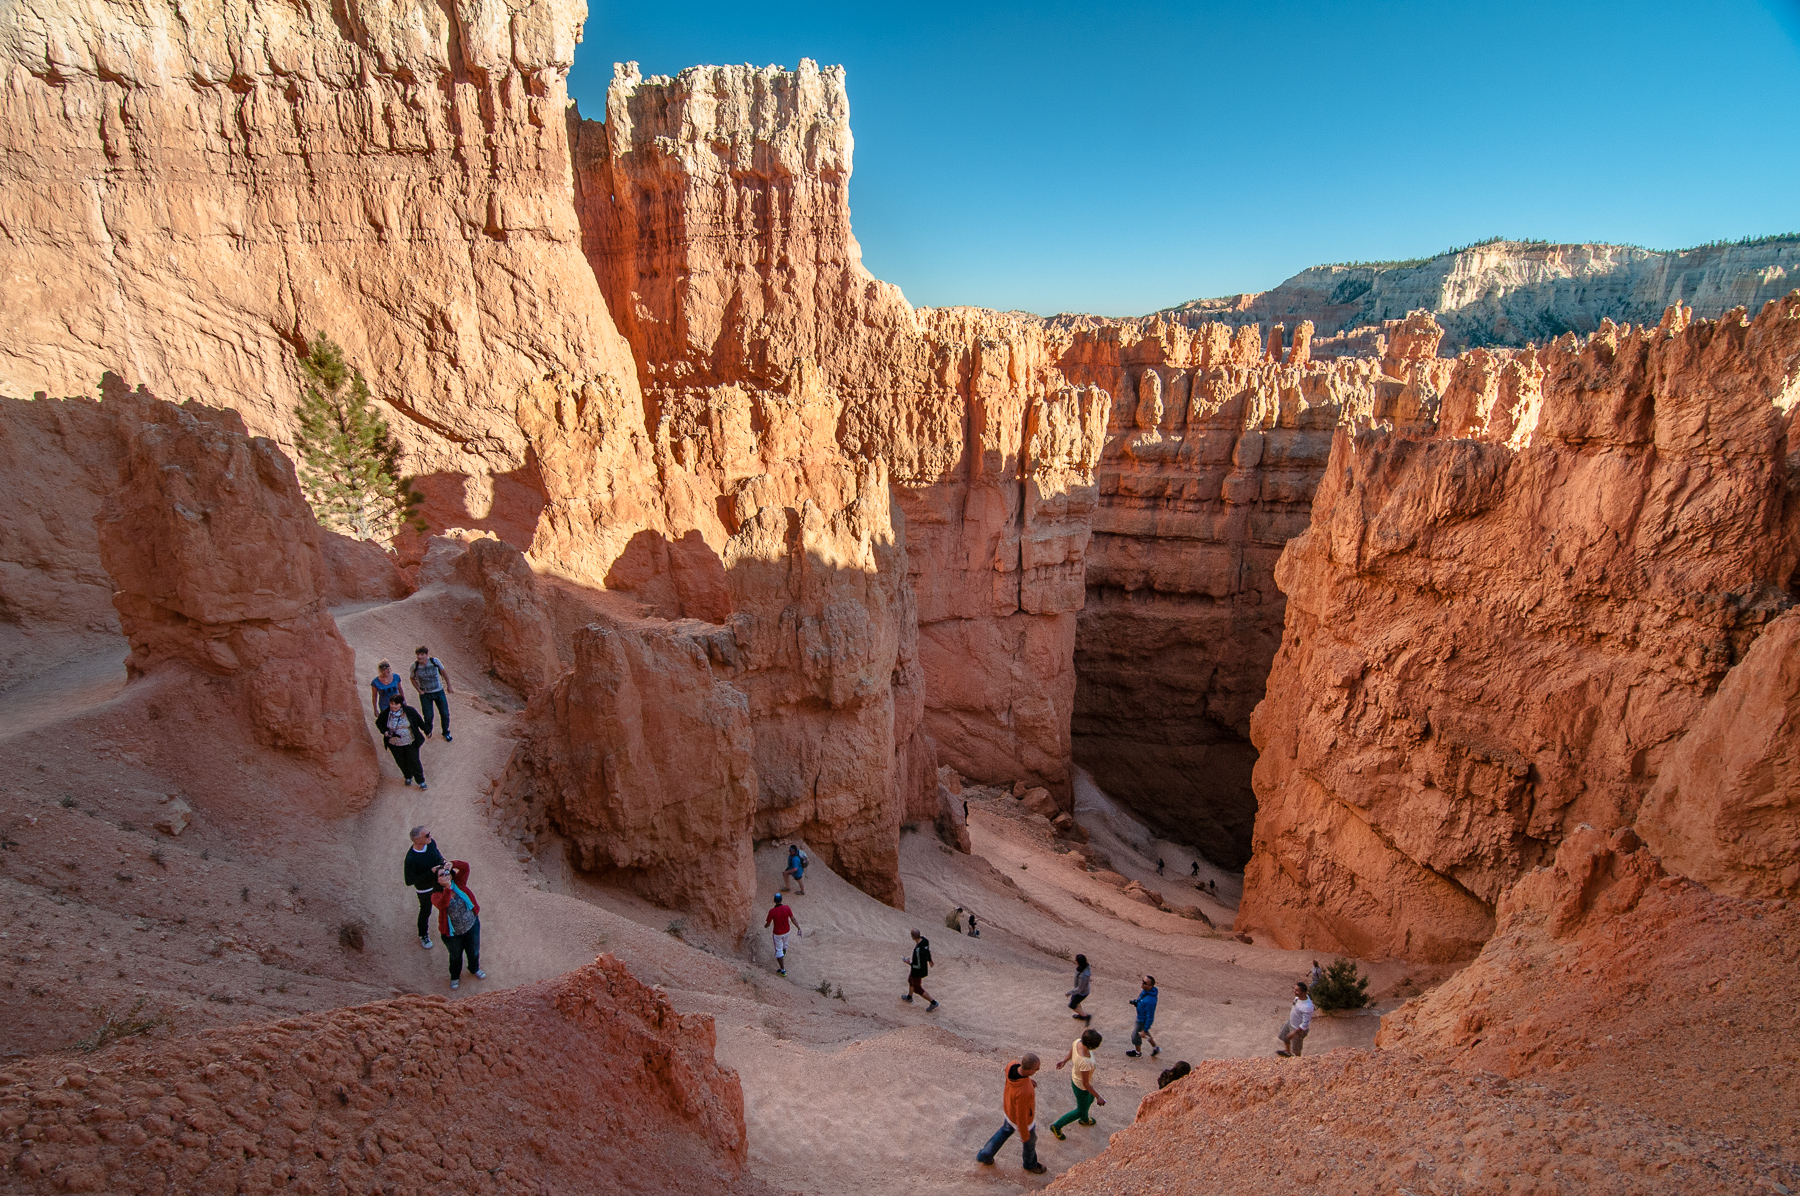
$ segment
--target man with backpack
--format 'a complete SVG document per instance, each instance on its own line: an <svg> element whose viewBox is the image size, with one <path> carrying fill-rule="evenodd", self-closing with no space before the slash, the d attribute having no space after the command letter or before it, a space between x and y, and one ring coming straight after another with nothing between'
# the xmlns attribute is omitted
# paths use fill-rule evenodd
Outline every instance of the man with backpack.
<svg viewBox="0 0 1800 1196"><path fill-rule="evenodd" d="M415 649L415 662L411 669L411 677L423 711L425 739L432 738L434 708L441 718L444 742L451 742L450 725L450 713L447 695L454 692L447 670L439 659L430 655L427 645Z"/></svg>
<svg viewBox="0 0 1800 1196"><path fill-rule="evenodd" d="M810 861L803 849L797 843L791 844L783 876L793 880L799 895L805 895L803 875Z"/></svg>
<svg viewBox="0 0 1800 1196"><path fill-rule="evenodd" d="M932 962L929 943L917 929L912 929L910 936L915 945L908 962L909 968L909 990L901 999L911 1004L914 993L924 997L930 1002L926 1012L934 1012L940 1004L922 988L922 981L928 975Z"/></svg>

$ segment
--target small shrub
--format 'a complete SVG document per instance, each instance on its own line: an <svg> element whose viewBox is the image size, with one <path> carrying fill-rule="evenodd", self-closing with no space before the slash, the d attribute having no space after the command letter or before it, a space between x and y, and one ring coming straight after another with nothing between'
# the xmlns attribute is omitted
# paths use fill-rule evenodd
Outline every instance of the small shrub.
<svg viewBox="0 0 1800 1196"><path fill-rule="evenodd" d="M665 928L665 932L676 939L684 941L685 919L677 918L670 921Z"/></svg>
<svg viewBox="0 0 1800 1196"><path fill-rule="evenodd" d="M826 980L821 980L815 990L822 996L829 998L832 994L832 987L830 982Z"/></svg>
<svg viewBox="0 0 1800 1196"><path fill-rule="evenodd" d="M60 806L66 809L75 807L77 803L75 799L70 795L64 794L59 801Z"/></svg>
<svg viewBox="0 0 1800 1196"><path fill-rule="evenodd" d="M101 1022L94 1032L74 1043L75 1049L87 1053L96 1051L114 1041L146 1033L170 1023L168 1012L160 1010L144 1013L147 998L140 998L129 1013L116 1013L97 1008L93 1011Z"/></svg>
<svg viewBox="0 0 1800 1196"><path fill-rule="evenodd" d="M166 857L160 846L152 849L149 855L149 860L159 867L166 867Z"/></svg>
<svg viewBox="0 0 1800 1196"><path fill-rule="evenodd" d="M1369 1003L1368 980L1360 975L1354 962L1340 957L1326 968L1322 979L1310 989L1309 995L1318 1009L1322 1011L1362 1008Z"/></svg>
<svg viewBox="0 0 1800 1196"><path fill-rule="evenodd" d="M341 946L361 953L365 946L365 928L362 922L353 920L342 923L338 928L337 935Z"/></svg>

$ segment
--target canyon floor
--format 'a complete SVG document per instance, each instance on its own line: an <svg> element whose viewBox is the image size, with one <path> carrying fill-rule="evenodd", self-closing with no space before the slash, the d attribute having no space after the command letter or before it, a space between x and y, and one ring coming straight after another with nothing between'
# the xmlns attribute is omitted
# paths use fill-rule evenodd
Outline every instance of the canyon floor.
<svg viewBox="0 0 1800 1196"><path fill-rule="evenodd" d="M3 1054L80 1053L137 1030L160 1037L418 992L460 999L557 976L610 952L682 1010L715 1017L719 1059L743 1080L753 1178L795 1192L1000 1191L1041 1187L1127 1126L1161 1069L1177 1061L1268 1055L1305 955L1245 944L1206 924L1134 902L1090 874L1042 820L996 789L968 789L973 855L955 853L927 828L901 839L907 910L885 907L817 865L790 900L804 934L793 938L788 977L776 976L767 933L755 929L743 945L705 940L675 915L571 873L558 843L517 841L487 799L511 749L522 703L480 673L461 631L469 592L436 584L403 601L337 610L337 621L367 677L381 657L403 661L414 643L429 643L452 670L454 742L426 745L427 792L405 787L388 761L376 800L349 820L307 826L259 776L254 754L218 750L218 768L240 770L242 805L201 804L179 838L153 829L172 799L145 762L147 739L170 721L157 707L153 681L122 686L123 641L81 640L58 666L16 680L0 698L6 746L0 823L8 832L0 879L15 914L6 933ZM1076 951L1094 962L1093 1027L1105 1036L1096 1083L1109 1104L1060 1143L1041 1133L1045 1177L1024 1175L1015 1142L987 1169L972 1155L999 1123L1000 1071L1025 1049L1045 1057L1038 1107L1044 1124L1071 1106L1066 1076L1052 1068L1078 1030L1064 1003ZM427 823L449 857L469 860L482 911L485 979L449 992L442 944L425 952L412 933L416 907L399 874L409 826ZM1152 838L1084 779L1077 811L1111 868L1229 925L1236 879L1201 865L1221 896L1193 894L1188 851ZM1125 1058L1139 973L1158 977L1160 1058ZM927 983L941 1009L903 1004L910 927L929 937L937 965ZM1309 1052L1373 1044L1378 1019L1367 1014L1319 1019ZM1384 995L1440 978L1395 963L1370 969ZM780 886L785 847L763 843L756 857L764 903ZM980 918L979 939L946 930L944 917L959 904ZM193 752L214 750L184 725ZM56 658L56 645L36 643L33 656Z"/></svg>

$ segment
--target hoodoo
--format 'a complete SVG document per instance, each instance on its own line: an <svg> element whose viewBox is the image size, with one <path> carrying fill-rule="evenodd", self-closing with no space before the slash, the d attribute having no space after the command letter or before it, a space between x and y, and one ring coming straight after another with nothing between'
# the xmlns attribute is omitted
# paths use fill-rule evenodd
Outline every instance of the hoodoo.
<svg viewBox="0 0 1800 1196"><path fill-rule="evenodd" d="M10 1190L903 1191L992 1188L974 1153L1002 1108L1011 1133L1077 1106L1024 1153L1067 1172L1057 1191L1502 1190L1716 1191L1800 1186L1800 1147L1788 1122L1800 829L1800 304L1792 237L1681 252L1492 241L1419 262L1314 268L1270 291L1123 318L915 306L867 270L851 226L851 98L842 66L614 67L602 111L577 112L567 82L588 13L578 1L95 3L0 11L0 468L13 501L0 511L0 1161ZM295 476L302 359L324 336L363 374L397 450L357 443L417 488L424 529L366 543L321 528Z"/></svg>

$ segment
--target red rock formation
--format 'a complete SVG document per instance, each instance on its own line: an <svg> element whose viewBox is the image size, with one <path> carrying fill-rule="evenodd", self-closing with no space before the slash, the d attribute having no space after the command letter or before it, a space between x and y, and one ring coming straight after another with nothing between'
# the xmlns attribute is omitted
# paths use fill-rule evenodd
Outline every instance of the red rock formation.
<svg viewBox="0 0 1800 1196"><path fill-rule="evenodd" d="M490 668L495 676L528 697L550 684L561 671L551 617L543 597L538 592L535 576L523 553L500 540L478 539L468 547L463 568L471 575L483 597L483 610L477 632L490 657Z"/></svg>
<svg viewBox="0 0 1800 1196"><path fill-rule="evenodd" d="M638 983L615 959L606 957L555 980L456 1003L416 996L274 1022L213 1031L152 1046L121 1046L82 1064L56 1055L14 1063L0 1077L0 1158L11 1192L203 1193L253 1191L375 1191L431 1185L461 1192L574 1191L605 1193L736 1191L747 1159L742 1094L735 1074L716 1065L711 1017L677 1014L662 995Z"/></svg>
<svg viewBox="0 0 1800 1196"><path fill-rule="evenodd" d="M660 903L690 912L700 924L740 935L749 925L754 884L751 827L758 794L748 698L714 673L713 660L729 665L741 652L731 630L695 623L609 617L577 632L573 640L574 667L534 700L528 712L528 734L512 757L501 787L507 797L543 811L571 843L575 862Z"/></svg>
<svg viewBox="0 0 1800 1196"><path fill-rule="evenodd" d="M1774 616L1789 606L1800 541L1788 489L1785 413L1778 404L1800 359L1800 294L1761 313L1687 325L1677 314L1656 329L1604 329L1583 347L1570 338L1536 354L1542 396L1515 388L1537 414L1489 409L1476 439L1442 440L1382 431L1338 433L1308 531L1286 549L1276 576L1289 598L1287 633L1252 728L1258 746L1256 846L1237 927L1267 931L1281 944L1438 960L1471 955L1490 934L1493 903L1507 884L1550 856L1573 825L1627 826L1709 697ZM1759 660L1743 689L1777 684ZM1447 384L1447 395L1478 389L1465 379ZM1488 358L1466 367L1489 378Z"/></svg>
<svg viewBox="0 0 1800 1196"><path fill-rule="evenodd" d="M395 601L407 597L413 590L394 555L374 541L358 540L322 528L321 545L328 572L327 599L331 606L351 603Z"/></svg>
<svg viewBox="0 0 1800 1196"><path fill-rule="evenodd" d="M353 809L371 794L377 777L374 750L366 730L352 654L324 606L328 575L318 524L301 496L292 466L271 441L244 436L236 414L157 402L139 392L119 414L122 463L118 482L98 511L99 555L117 590L113 600L132 650L126 666L133 677L173 670L194 675L197 702L222 711L244 707L263 742L293 753L331 778L324 813Z"/></svg>

